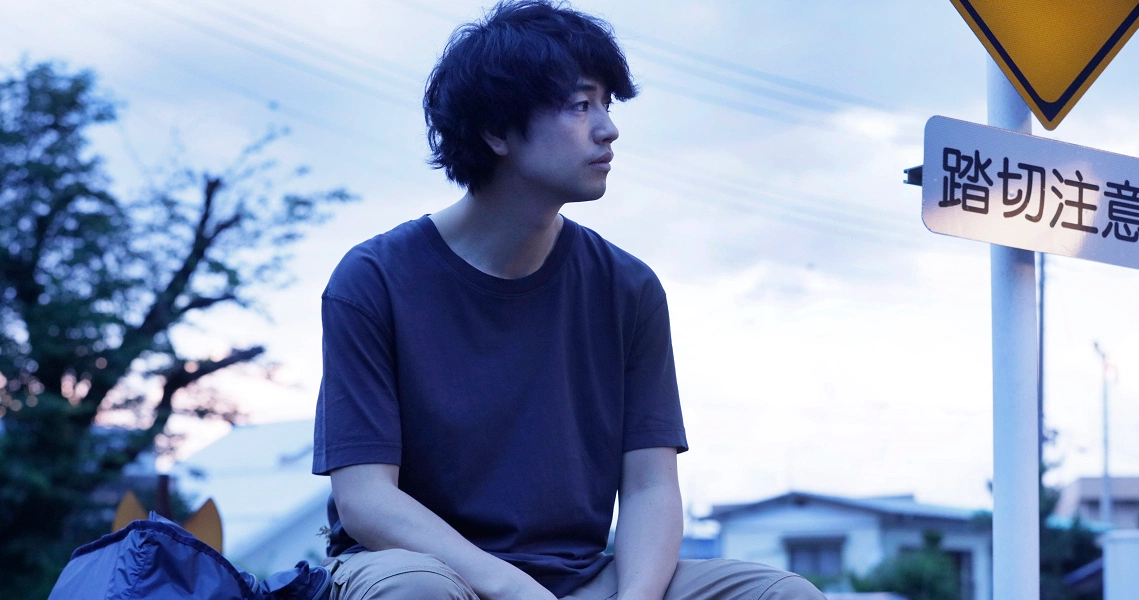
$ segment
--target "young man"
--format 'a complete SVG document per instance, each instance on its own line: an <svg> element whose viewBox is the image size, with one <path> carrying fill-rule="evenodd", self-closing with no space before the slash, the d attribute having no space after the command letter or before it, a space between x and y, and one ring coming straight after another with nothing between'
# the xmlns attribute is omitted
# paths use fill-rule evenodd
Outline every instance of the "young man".
<svg viewBox="0 0 1139 600"><path fill-rule="evenodd" d="M481 22L457 29L430 77L424 102L433 163L468 191L457 203L356 246L337 267L323 296L324 374L316 417L314 473L332 475L330 567L334 575L333 598L543 600L556 598L654 600L822 598L799 576L758 565L728 560L677 561L683 525L675 455L687 449L675 376L664 290L648 266L558 213L565 203L594 200L603 196L618 131L607 112L612 97L624 101L636 95L625 59L605 22L545 1L512 1L498 4ZM621 507L613 557L604 554L617 493Z"/></svg>

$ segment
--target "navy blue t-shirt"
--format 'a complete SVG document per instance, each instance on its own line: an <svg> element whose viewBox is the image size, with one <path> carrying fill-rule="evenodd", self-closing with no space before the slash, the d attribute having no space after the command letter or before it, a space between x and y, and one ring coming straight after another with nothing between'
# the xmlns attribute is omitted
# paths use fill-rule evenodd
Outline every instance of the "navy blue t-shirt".
<svg viewBox="0 0 1139 600"><path fill-rule="evenodd" d="M655 274L644 263L567 218L545 264L529 276L507 281L481 272L453 253L427 215L356 246L340 261L323 295L323 376L317 408L313 473L322 474L353 464L384 463L400 465L398 486L448 523L476 546L519 567L557 596L566 595L595 575L610 560L604 553L625 451L651 447L687 448L678 395L665 294ZM330 502L331 554L361 549L343 530Z"/></svg>

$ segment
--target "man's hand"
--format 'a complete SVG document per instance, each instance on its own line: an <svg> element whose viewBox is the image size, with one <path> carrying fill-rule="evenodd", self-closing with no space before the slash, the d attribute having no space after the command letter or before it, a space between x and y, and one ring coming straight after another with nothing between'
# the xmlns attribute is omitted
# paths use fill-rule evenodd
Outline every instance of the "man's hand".
<svg viewBox="0 0 1139 600"><path fill-rule="evenodd" d="M398 488L399 466L387 464L361 464L336 469L331 473L332 487L338 513L345 531L366 548L374 551L399 548L436 556L458 573L483 600L556 600L555 596L518 568L480 549L467 540L438 516Z"/></svg>
<svg viewBox="0 0 1139 600"><path fill-rule="evenodd" d="M675 447L636 449L625 454L619 493L620 502L615 544L615 555L618 577L618 600L661 600L670 582L677 564L683 528L682 507L677 474Z"/></svg>

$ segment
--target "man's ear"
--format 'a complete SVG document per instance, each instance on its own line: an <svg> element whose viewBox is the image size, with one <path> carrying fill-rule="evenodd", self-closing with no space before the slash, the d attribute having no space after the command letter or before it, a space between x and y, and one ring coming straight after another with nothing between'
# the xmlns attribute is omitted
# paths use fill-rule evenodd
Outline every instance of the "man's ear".
<svg viewBox="0 0 1139 600"><path fill-rule="evenodd" d="M500 157L505 157L509 152L509 147L506 138L503 136L499 136L484 130L482 133L482 137L494 153Z"/></svg>

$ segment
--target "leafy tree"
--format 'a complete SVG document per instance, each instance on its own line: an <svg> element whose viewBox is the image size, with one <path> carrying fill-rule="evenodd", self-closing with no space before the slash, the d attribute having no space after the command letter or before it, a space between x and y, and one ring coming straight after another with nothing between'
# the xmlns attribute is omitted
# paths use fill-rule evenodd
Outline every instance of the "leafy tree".
<svg viewBox="0 0 1139 600"><path fill-rule="evenodd" d="M235 419L238 411L197 384L202 377L262 355L262 347L241 348L215 360L184 357L171 342L170 331L193 314L226 304L255 308L253 292L260 287L287 283L282 266L303 228L327 218L329 205L352 199L344 190L283 194L272 191L282 176L276 164L261 157L271 135L242 152L232 167L221 173L173 169L162 186L150 189L137 200L125 202L112 194L99 157L88 151L87 130L115 119L117 106L97 92L91 72L67 73L58 65L47 63L20 67L0 83L0 598L45 598L74 546L87 540L78 522L95 520L105 533L111 513L93 497L93 492L119 476L123 466L154 445L169 450L166 424L173 414ZM304 175L300 168L287 177Z"/></svg>
<svg viewBox="0 0 1139 600"><path fill-rule="evenodd" d="M1078 517L1067 527L1050 525L1047 519L1053 513L1060 499L1060 490L1041 485L1040 501L1041 525L1040 533L1041 587L1041 600L1101 600L1102 594L1076 594L1065 585L1064 576L1100 557L1103 551L1096 545L1096 534L1084 526Z"/></svg>
<svg viewBox="0 0 1139 600"><path fill-rule="evenodd" d="M958 574L952 559L941 547L942 534L933 530L925 530L923 534L923 548L917 551L903 552L880 563L865 579L854 576L851 583L856 592L892 592L904 596L909 600L960 600Z"/></svg>

